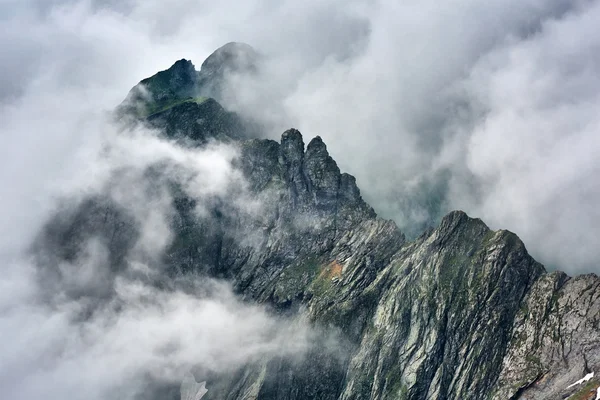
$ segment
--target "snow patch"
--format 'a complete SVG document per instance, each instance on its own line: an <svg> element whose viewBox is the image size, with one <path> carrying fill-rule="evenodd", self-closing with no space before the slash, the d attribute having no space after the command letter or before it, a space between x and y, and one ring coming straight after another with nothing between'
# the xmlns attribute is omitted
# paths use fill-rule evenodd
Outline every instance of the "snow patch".
<svg viewBox="0 0 600 400"><path fill-rule="evenodd" d="M205 386L206 382L204 381L199 383L195 381L195 377L190 373L188 373L183 380L181 386L181 400L200 400L208 391Z"/></svg>
<svg viewBox="0 0 600 400"><path fill-rule="evenodd" d="M581 379L568 386L567 385L567 389L572 388L570 387L576 386L588 381L594 377L594 373L592 370L592 372L584 376L585 377ZM597 399L600 399L598 396L597 394Z"/></svg>

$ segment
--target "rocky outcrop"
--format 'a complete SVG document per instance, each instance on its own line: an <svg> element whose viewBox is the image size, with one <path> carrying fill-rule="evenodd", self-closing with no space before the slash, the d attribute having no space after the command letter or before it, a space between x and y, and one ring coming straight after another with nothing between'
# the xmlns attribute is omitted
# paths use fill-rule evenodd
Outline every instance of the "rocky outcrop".
<svg viewBox="0 0 600 400"><path fill-rule="evenodd" d="M569 386L590 372L598 373L600 364L600 279L592 274L571 278L560 272L554 272L543 276L534 284L515 319L510 346L504 361L494 399L563 399L583 391L587 392L600 388L600 383L594 379L587 385Z"/></svg>
<svg viewBox="0 0 600 400"><path fill-rule="evenodd" d="M151 114L145 120L149 127L158 130L169 138L182 140L193 145L202 145L211 140L218 140L222 142L228 142L250 136L248 129L241 119L234 113L226 111L221 105L211 98L185 101L172 107Z"/></svg>

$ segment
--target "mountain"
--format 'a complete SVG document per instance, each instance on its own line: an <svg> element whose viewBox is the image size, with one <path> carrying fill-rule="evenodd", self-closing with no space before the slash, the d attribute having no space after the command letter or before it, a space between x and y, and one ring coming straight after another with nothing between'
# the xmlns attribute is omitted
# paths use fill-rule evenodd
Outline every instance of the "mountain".
<svg viewBox="0 0 600 400"><path fill-rule="evenodd" d="M245 178L250 198L260 201L259 212L246 212L233 202L216 199L202 216L192 212L198 200L181 189L176 182L169 182L174 213L170 221L175 236L159 262L165 265L164 281L188 274L205 275L229 280L242 298L271 307L278 314L301 315L317 328L337 334L337 347L318 340L302 360L280 358L259 360L225 373L193 371L209 390L202 399L498 399L593 399L600 382L594 378L580 384L568 386L591 372L600 372L600 279L592 274L571 278L560 272L548 272L529 255L523 242L510 230L491 231L482 221L457 210L445 216L437 227L408 242L394 222L382 219L362 198L354 176L341 172L321 138L315 136L306 146L302 134L293 128L284 132L278 141L257 138L260 130L220 104L229 72L254 74L260 58L247 44L228 44L209 56L198 73L190 61L179 60L170 68L146 79L133 88L116 113L124 124L146 124L161 131L164 136L198 148L213 140L229 143L240 151L235 164ZM33 251L44 260L46 281L49 288L65 279L59 265L84 251L85 238L93 237L107 245L111 267L101 291L76 291L70 295L97 300L111 296L113 279L127 269L127 254L133 249L141 233L132 215L109 197L95 196L64 209L44 228ZM148 175L153 181L170 180L157 166ZM232 192L230 200L241 193Z"/></svg>

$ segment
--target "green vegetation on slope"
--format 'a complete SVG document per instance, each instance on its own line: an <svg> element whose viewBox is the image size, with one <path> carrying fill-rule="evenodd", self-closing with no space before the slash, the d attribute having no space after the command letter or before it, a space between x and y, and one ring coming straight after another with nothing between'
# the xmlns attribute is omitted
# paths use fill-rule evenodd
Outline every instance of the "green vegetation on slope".
<svg viewBox="0 0 600 400"><path fill-rule="evenodd" d="M171 101L163 103L156 103L147 105L138 116L142 118L146 118L159 113L167 110L176 106L186 103L192 103L201 104L208 100L208 97L190 97L183 99L175 99Z"/></svg>

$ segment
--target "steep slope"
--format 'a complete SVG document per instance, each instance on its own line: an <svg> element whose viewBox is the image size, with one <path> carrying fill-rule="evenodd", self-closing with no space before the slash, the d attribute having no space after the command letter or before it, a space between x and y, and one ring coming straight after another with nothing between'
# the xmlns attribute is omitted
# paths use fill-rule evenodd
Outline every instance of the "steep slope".
<svg viewBox="0 0 600 400"><path fill-rule="evenodd" d="M169 69L159 72L151 77L144 79L131 89L126 98L119 107L120 113L133 115L139 117L145 117L158 111L163 110L187 99L193 99L196 93L197 74L193 64L189 60L181 59L175 63Z"/></svg>
<svg viewBox="0 0 600 400"><path fill-rule="evenodd" d="M181 139L185 145L202 146L210 139L232 143L240 152L235 164L244 177L245 192L231 192L227 198L214 199L207 214L193 213L197 199L187 194L156 165L148 175L151 182L168 181L174 212L169 223L175 234L159 263L167 266L158 285L182 275L206 275L230 280L241 297L271 306L275 312L304 317L324 333L302 360L281 358L260 360L227 372L194 371L198 381L207 381L205 399L557 399L591 393L596 381L566 388L589 372L600 372L600 279L593 274L572 279L558 272L548 274L528 253L520 239L508 230L492 231L483 222L457 210L444 217L439 226L409 243L393 222L381 219L362 198L353 176L341 172L318 136L305 145L301 133L293 129L284 132L280 141L252 139L245 122L223 108L215 99L197 100L201 87L215 94L233 60L240 54L243 68L253 69L255 53L236 44L219 49L196 74L190 62L179 61L170 69L143 81L143 89L133 89L120 115L159 129L166 137ZM48 284L65 281L60 265L85 252L86 239L93 237L108 247L110 271L106 271L105 288L97 294L79 288L68 294L96 299L111 295L113 277L128 272L126 255L134 249L141 232L132 215L109 198L94 197L58 213L41 234L35 252L43 263ZM243 194L261 206L250 211L240 208L235 199ZM140 107L127 108L140 90L146 90Z"/></svg>
<svg viewBox="0 0 600 400"><path fill-rule="evenodd" d="M596 275L592 274L570 278L560 271L544 275L535 282L514 321L509 350L505 358L494 399L561 399L571 395L580 395L600 387L600 383L595 379L588 385L577 385L567 388L573 383L591 372L599 373L600 359L600 280Z"/></svg>

